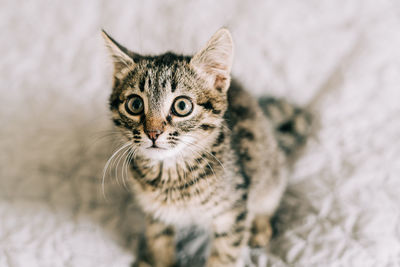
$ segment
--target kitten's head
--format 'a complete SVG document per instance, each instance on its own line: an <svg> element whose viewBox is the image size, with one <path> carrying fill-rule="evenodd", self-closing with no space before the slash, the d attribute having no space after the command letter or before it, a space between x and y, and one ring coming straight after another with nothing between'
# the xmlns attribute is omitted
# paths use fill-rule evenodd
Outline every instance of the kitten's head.
<svg viewBox="0 0 400 267"><path fill-rule="evenodd" d="M110 51L114 62L114 74L113 89L110 99L110 107L115 125L131 143L137 154L147 158L161 160L173 157L184 157L198 153L203 148L207 149L216 139L220 131L223 116L227 108L227 93L230 83L230 73L233 55L233 45L231 36L228 30L222 29L213 35L204 48L192 57L184 56L168 53L157 56L142 56L127 50L103 31L103 36Z"/></svg>

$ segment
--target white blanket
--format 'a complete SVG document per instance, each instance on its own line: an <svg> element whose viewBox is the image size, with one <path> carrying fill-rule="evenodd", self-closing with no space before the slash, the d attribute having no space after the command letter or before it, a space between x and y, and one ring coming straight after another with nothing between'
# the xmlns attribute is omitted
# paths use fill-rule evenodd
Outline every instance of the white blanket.
<svg viewBox="0 0 400 267"><path fill-rule="evenodd" d="M319 118L313 134L293 168L288 189L275 221L277 232L267 256L252 251L253 261L263 266L400 266L400 1L370 0L242 1L95 1L13 1L2 0L0 4L0 91L0 266L20 267L95 266L128 266L135 259L134 248L141 230L141 219L122 183L117 184L113 174L106 177L104 198L101 188L102 168L113 150L111 126L107 109L107 98L110 92L112 66L100 35L100 29L104 28L117 40L139 53L160 53L168 50L188 54L198 50L220 26L231 28L236 46L233 73L254 94L284 97L300 105L306 105Z"/></svg>

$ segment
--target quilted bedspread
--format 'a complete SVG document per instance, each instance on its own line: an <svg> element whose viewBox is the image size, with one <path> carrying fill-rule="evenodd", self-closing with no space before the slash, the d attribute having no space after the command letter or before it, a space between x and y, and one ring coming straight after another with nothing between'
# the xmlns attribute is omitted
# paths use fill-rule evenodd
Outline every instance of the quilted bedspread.
<svg viewBox="0 0 400 267"><path fill-rule="evenodd" d="M249 266L400 266L400 2L396 0L338 0L178 1L123 1L119 0L25 1L0 0L0 152L0 266L55 267L59 266L98 267L128 267L136 256L135 252L142 232L142 216L121 180L121 165L104 178L104 195L102 189L102 169L116 147L107 107L107 99L111 89L112 65L100 35L100 29L104 28L116 39L138 53L159 53L169 50L189 55L199 49L220 26L227 26L232 32L235 44L235 58L233 73L254 95L270 95L287 99L310 110L316 118L312 135L292 165L289 185L274 221L275 234L268 253L246 250L242 260ZM205 238L192 233L187 242L183 236L179 255L183 266L194 266L187 258L198 257Z"/></svg>

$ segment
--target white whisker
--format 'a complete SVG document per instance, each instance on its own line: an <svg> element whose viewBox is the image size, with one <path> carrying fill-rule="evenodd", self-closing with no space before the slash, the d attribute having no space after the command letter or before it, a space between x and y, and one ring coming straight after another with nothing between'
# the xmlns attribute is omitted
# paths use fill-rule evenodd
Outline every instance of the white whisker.
<svg viewBox="0 0 400 267"><path fill-rule="evenodd" d="M125 161L125 168L123 166L123 171L125 170L125 179L123 174L123 177L122 175L123 180L123 184L126 190L129 190L126 183L126 179L130 178L129 177L129 174L128 174L130 163L133 157L137 151L136 149L132 149L131 147L130 151L131 150L128 154Z"/></svg>
<svg viewBox="0 0 400 267"><path fill-rule="evenodd" d="M196 147L200 150L205 152L211 156L220 164L224 171L224 172L226 171L225 168L219 159L216 157L205 148L198 145L193 142L185 141L183 142L187 142L190 145L192 145ZM196 137L193 136L187 135L194 138Z"/></svg>
<svg viewBox="0 0 400 267"><path fill-rule="evenodd" d="M124 154L125 156L122 162L121 175L122 183L125 189L127 189L126 183L125 180L125 165L129 156L130 156L131 152L132 152L132 148L130 147Z"/></svg>
<svg viewBox="0 0 400 267"><path fill-rule="evenodd" d="M115 161L116 163L114 168L115 178L117 182L118 185L120 185L119 180L120 180L118 176L118 168L121 161L124 157L125 155L129 154L131 148L129 147L119 155ZM123 166L122 168L122 173L123 171Z"/></svg>
<svg viewBox="0 0 400 267"><path fill-rule="evenodd" d="M107 198L105 194L105 177L107 173L107 171L109 167L111 162L114 158L119 153L127 147L131 145L131 142L127 142L114 152L111 157L110 157L106 163L106 164L103 170L102 183L102 190L103 196L106 200Z"/></svg>

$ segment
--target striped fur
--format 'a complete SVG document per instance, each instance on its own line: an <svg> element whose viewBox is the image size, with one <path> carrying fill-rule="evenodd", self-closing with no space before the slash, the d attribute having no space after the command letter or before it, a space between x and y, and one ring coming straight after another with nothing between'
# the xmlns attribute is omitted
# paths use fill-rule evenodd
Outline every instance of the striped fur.
<svg viewBox="0 0 400 267"><path fill-rule="evenodd" d="M280 146L287 154L291 153L304 143L310 132L311 126L311 115L305 110L288 103L285 99L277 99L268 97L264 97L259 100L259 103L265 114L270 119L274 126L274 131Z"/></svg>
<svg viewBox="0 0 400 267"><path fill-rule="evenodd" d="M235 81L229 80L233 53L232 41L228 30L222 29L215 34L201 51L191 58L170 53L157 56L141 56L130 52L104 33L104 37L113 57L115 65L113 90L109 100L114 123L128 142L133 160L130 161L131 184L138 202L148 217L146 231L148 257L135 262L136 266L172 266L174 262L173 242L175 228L195 224L211 230L213 242L207 266L235 266L242 247L247 244L257 247L267 245L271 232L269 221L277 207L286 185L285 156L274 135L274 126L254 99ZM176 116L171 107L175 100L182 96L193 101L193 111L187 116ZM144 110L142 114L133 116L126 111L126 102L133 94L143 98ZM158 134L157 141L152 141L148 132L150 128Z"/></svg>

